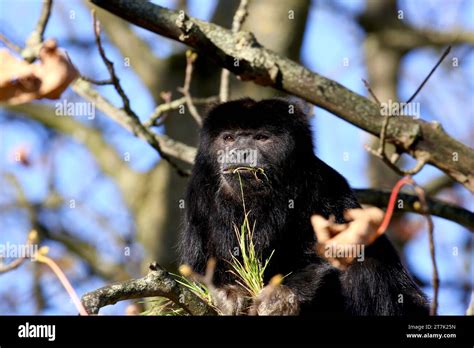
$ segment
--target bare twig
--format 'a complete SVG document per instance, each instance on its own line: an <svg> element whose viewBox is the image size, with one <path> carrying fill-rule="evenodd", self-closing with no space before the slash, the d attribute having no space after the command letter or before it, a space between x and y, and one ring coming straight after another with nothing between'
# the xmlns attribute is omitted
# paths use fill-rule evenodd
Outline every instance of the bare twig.
<svg viewBox="0 0 474 348"><path fill-rule="evenodd" d="M219 98L221 103L228 101L230 93L230 73L227 69L223 68L221 72L220 85Z"/></svg>
<svg viewBox="0 0 474 348"><path fill-rule="evenodd" d="M426 198L425 193L422 187L416 184L412 178L412 184L419 198L422 213L425 215L428 223L428 231L430 252L431 260L433 269L432 282L434 294L432 304L431 302L430 315L437 315L438 302L439 282L439 274L437 266L436 259L434 239L434 225L429 210Z"/></svg>
<svg viewBox="0 0 474 348"><path fill-rule="evenodd" d="M373 150L369 148L369 152L373 153L375 155L385 161L386 160L385 151L385 139L387 128L388 128L389 120L390 115L385 115L385 118L382 125L380 135L380 145L377 151L374 152ZM371 88L368 82L364 79L362 79L363 82L365 86L369 93L377 104L381 107L381 103L377 97L375 93ZM390 161L390 164L395 164L395 159L394 161ZM398 171L398 166L397 169Z"/></svg>
<svg viewBox="0 0 474 348"><path fill-rule="evenodd" d="M42 43L44 39L44 33L51 14L51 10L53 1L51 0L43 0L43 4L40 16L38 21L34 30L30 35L27 40L24 48L21 53L24 59L29 62L33 62L37 57L41 48Z"/></svg>
<svg viewBox="0 0 474 348"><path fill-rule="evenodd" d="M400 168L395 164L400 156L397 152L391 159L387 158L385 154L386 136L389 120L392 115L385 115L380 135L380 145L377 151L375 151L367 147L366 148L369 152L380 158L393 170L398 174L403 176L408 175L414 175L420 171L428 161L429 157L428 155L418 156L416 165L412 169L406 170ZM449 53L452 46L448 46L438 61L411 97L404 103L402 105L400 112L402 112L405 108L417 95L421 90L438 67ZM377 103L381 105L378 99L366 80L362 80L369 92Z"/></svg>
<svg viewBox="0 0 474 348"><path fill-rule="evenodd" d="M158 296L167 298L190 314L193 315L216 315L215 310L185 286L181 286L169 273L156 263L151 264L149 273L144 278L128 280L122 283L106 286L88 293L82 297L82 303L90 314L98 314L101 308L124 300Z"/></svg>
<svg viewBox="0 0 474 348"><path fill-rule="evenodd" d="M21 51L21 47L15 44L7 38L7 37L0 33L0 41L1 41L8 47L12 50L18 53L22 52Z"/></svg>
<svg viewBox="0 0 474 348"><path fill-rule="evenodd" d="M183 98L176 99L172 101L161 104L157 107L155 109L148 119L144 124L145 127L159 126L163 124L164 120L167 116L166 115L169 111L176 110L186 103L186 97L181 97ZM204 105L213 103L218 101L218 97L214 97L202 98L192 98L193 105Z"/></svg>
<svg viewBox="0 0 474 348"><path fill-rule="evenodd" d="M163 125L167 118L169 114L169 112L161 113L160 115L156 116L155 110L150 118L155 117L158 122L154 122L154 126L159 126ZM160 93L160 97L162 98L165 103L164 105L170 105L170 104L172 100L172 93L168 91L169 92L162 92ZM185 99L184 97L184 101L185 103ZM145 126L146 128L146 123Z"/></svg>
<svg viewBox="0 0 474 348"><path fill-rule="evenodd" d="M81 75L81 78L86 81L93 84L98 85L112 85L113 83L112 79L102 80L97 80L87 77L83 75Z"/></svg>
<svg viewBox="0 0 474 348"><path fill-rule="evenodd" d="M367 80L363 79L362 80L365 86L369 93L377 104L378 104L380 107L381 103L375 93L371 88L370 85Z"/></svg>
<svg viewBox="0 0 474 348"><path fill-rule="evenodd" d="M0 261L0 274L9 272L19 267L26 259L26 257L19 257L8 264L4 264L4 263Z"/></svg>
<svg viewBox="0 0 474 348"><path fill-rule="evenodd" d="M474 213L464 208L440 200L427 197L427 203L430 214L455 222L468 229L469 231L474 232ZM367 189L354 189L357 198L360 203L383 208L387 206L391 192L387 190ZM404 203L402 208L398 207L396 211L411 212L420 214L424 214L419 208L419 199L416 194L404 193L399 193L398 196Z"/></svg>
<svg viewBox="0 0 474 348"><path fill-rule="evenodd" d="M107 58L105 51L102 44L100 35L101 31L100 27L100 23L97 18L95 10L92 10L94 32L98 49L101 57L107 68L109 72L111 85L112 83L117 92L120 96L123 102L123 107L126 112L130 115L134 114L130 106L130 101L128 97L121 86L120 81L115 71L114 66L112 61Z"/></svg>
<svg viewBox="0 0 474 348"><path fill-rule="evenodd" d="M194 105L193 100L190 93L190 86L192 78L192 75L194 67L194 62L197 58L197 54L193 52L188 50L186 53L186 59L187 63L186 66L184 86L177 89L183 94L190 113L191 115L199 126L202 126L202 118Z"/></svg>
<svg viewBox="0 0 474 348"><path fill-rule="evenodd" d="M435 65L414 93L407 101L403 106L403 107L414 99L421 90L432 75L446 57L449 53L451 49L451 46L448 46L443 53L436 64Z"/></svg>
<svg viewBox="0 0 474 348"><path fill-rule="evenodd" d="M139 121L129 115L122 109L117 108L108 100L95 90L91 84L81 79L77 79L72 85L73 90L79 95L85 99L93 103L101 111L124 128L138 137L147 142L166 160L171 157L181 160L187 163L192 163L194 159L196 151L194 147L189 146L175 140L163 134L156 134L143 126ZM181 170L181 174L185 176L189 175L188 171ZM157 142L160 150L163 154L158 151L156 144Z"/></svg>
<svg viewBox="0 0 474 348"><path fill-rule="evenodd" d="M429 158L429 154L425 153L420 155L418 155L417 162L413 168L409 169L401 169L395 164L399 157L399 154L397 153L394 154L391 159L387 158L384 152L381 155L381 150L384 151L385 148L385 142L380 145L379 149L375 150L366 145L365 149L373 155L380 158L386 164L394 171L399 175L403 176L410 175L414 175L418 173L424 166L428 162ZM387 126L389 117L387 116L386 121Z"/></svg>
<svg viewBox="0 0 474 348"><path fill-rule="evenodd" d="M17 268L24 263L24 261L28 259L29 258L34 258L34 254L30 255L23 255L17 258L13 261L8 264L4 264L0 258L0 274L9 272ZM34 230L29 233L26 243L27 248L38 244L38 236L37 232Z"/></svg>
<svg viewBox="0 0 474 348"><path fill-rule="evenodd" d="M79 299L76 292L65 274L55 261L47 256L46 255L48 251L48 247L42 247L36 254L37 261L45 264L51 269L62 285L70 297L73 303L81 316L87 316L88 314L86 310Z"/></svg>
<svg viewBox="0 0 474 348"><path fill-rule="evenodd" d="M43 6L41 14L36 26L35 31L39 36L40 40L41 43L44 39L44 34L46 27L50 17L53 0L43 0Z"/></svg>
<svg viewBox="0 0 474 348"><path fill-rule="evenodd" d="M135 134L143 138L158 152L162 159L168 162L177 172L181 176L189 176L189 172L182 169L165 153L162 150L160 144L157 140L155 135L142 125L138 116L131 108L129 99L122 87L119 79L114 69L113 62L108 59L103 48L100 36L100 24L97 18L94 10L92 11L94 32L100 55L106 66L109 72L111 81L122 100L123 104L123 109L128 116L128 124L133 132ZM86 83L83 79L82 83Z"/></svg>
<svg viewBox="0 0 474 348"><path fill-rule="evenodd" d="M241 37L243 45L233 45L238 35L217 25L187 16L181 17L180 13L149 2L137 3L130 0L113 1L99 0L90 0L96 5L138 26L163 36L185 44L201 52L220 66L226 68L246 81L253 81L257 84L274 88L299 97L334 114L338 117L374 135L379 136L383 121L378 115L380 110L376 104L346 88L334 81L309 70L291 60L277 54L261 45L251 34ZM392 119L387 130L387 136L400 152L407 153L416 158L421 153L426 152L430 154L428 163L440 169L474 193L474 176L471 171L474 164L474 150L449 136L443 129L423 120L404 117ZM448 160L455 152L461 160ZM240 61L238 66L233 64L234 59Z"/></svg>
<svg viewBox="0 0 474 348"><path fill-rule="evenodd" d="M236 33L240 31L243 24L248 15L248 10L249 0L241 0L238 8L233 18L232 28L232 32Z"/></svg>
<svg viewBox="0 0 474 348"><path fill-rule="evenodd" d="M233 18L232 28L232 32L235 33L239 32L241 28L243 23L248 15L248 8L249 0L241 0L238 8ZM224 102L228 101L230 93L230 81L229 79L230 75L230 71L224 68L221 73L220 86L220 90L219 94L220 102Z"/></svg>
<svg viewBox="0 0 474 348"><path fill-rule="evenodd" d="M379 137L380 141L379 142L380 144L377 150L372 149L369 145L366 145L365 148L368 152L375 156L379 158L386 164L394 171L399 175L403 176L410 175L414 175L420 171L429 160L429 154L427 153L421 154L417 156L417 162L412 169L403 169L399 168L396 163L401 155L397 152L394 153L391 158L387 157L385 152L386 144L386 135L389 122L391 115L385 115L382 125L381 130ZM366 81L364 79L364 82L369 91L373 96L375 100L379 100L377 98Z"/></svg>
<svg viewBox="0 0 474 348"><path fill-rule="evenodd" d="M399 168L396 164L400 156L398 152L395 152L391 159L387 158L385 151L387 129L389 124L389 120L392 115L385 115L385 119L383 121L380 134L380 144L378 149L374 150L367 146L366 145L366 150L377 157L381 158L388 166L398 174L403 176L410 175L414 175L420 171L429 160L429 154L425 152L417 156L417 163L413 168L408 170ZM408 99L406 103L403 103L400 112L403 112L404 108L414 99L441 63L449 53L451 49L449 45L438 61L420 85L412 96ZM364 84L371 96L372 96L379 106L382 105L366 80L362 79Z"/></svg>
<svg viewBox="0 0 474 348"><path fill-rule="evenodd" d="M416 183L411 176L406 176L399 180L393 189L386 215L383 222L379 228L384 230L387 228L390 218L386 219L387 215L392 214L395 203L396 194L394 197L394 192L398 192L403 185L408 184L413 187L418 197L419 201L418 203L420 212L426 217L428 224L429 244L429 248L433 270L432 283L434 292L433 301L431 302L430 315L437 315L439 284L439 274L436 261L434 238L434 225L430 213L426 197L423 188Z"/></svg>

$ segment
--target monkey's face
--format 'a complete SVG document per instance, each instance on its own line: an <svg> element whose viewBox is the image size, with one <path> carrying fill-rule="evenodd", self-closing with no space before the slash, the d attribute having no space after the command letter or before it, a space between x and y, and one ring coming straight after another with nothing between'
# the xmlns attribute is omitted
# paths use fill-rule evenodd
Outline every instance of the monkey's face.
<svg viewBox="0 0 474 348"><path fill-rule="evenodd" d="M219 192L238 200L241 196L241 188L245 195L255 195L270 197L272 193L288 187L295 183L295 174L294 169L298 167L295 163L302 163L299 168L303 167L314 157L311 134L306 115L293 105L284 100L276 99L270 99L257 102L248 98L222 103L212 109L204 120L195 169L195 173L205 172L217 181Z"/></svg>
<svg viewBox="0 0 474 348"><path fill-rule="evenodd" d="M241 185L245 194L255 194L264 195L270 193L277 183L281 181L280 174L285 171L294 143L290 135L286 132L273 132L270 127L253 129L249 128L242 128L228 129L220 133L213 141L213 149L215 153L215 166L220 182L220 187L224 192L233 196L241 194Z"/></svg>

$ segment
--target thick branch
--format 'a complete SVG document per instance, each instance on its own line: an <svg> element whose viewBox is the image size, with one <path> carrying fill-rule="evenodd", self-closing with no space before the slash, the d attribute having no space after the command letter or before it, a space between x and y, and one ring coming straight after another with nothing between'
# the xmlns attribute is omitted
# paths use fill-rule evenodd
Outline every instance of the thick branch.
<svg viewBox="0 0 474 348"><path fill-rule="evenodd" d="M43 4L41 12L40 17L36 25L35 29L30 35L26 42L26 47L21 53L24 59L30 63L34 61L38 56L43 40L44 33L51 14L52 4L53 0L43 0Z"/></svg>
<svg viewBox="0 0 474 348"><path fill-rule="evenodd" d="M330 112L360 128L376 136L380 134L383 118L379 116L379 109L376 104L333 81L310 71L302 66L259 45L251 34L241 32L234 34L230 31L216 25L185 16L180 16L178 12L169 10L151 3L138 3L127 0L92 0L93 3L139 26L161 35L186 44L201 52L221 66L231 71L244 80L253 80L258 84L275 88L300 97ZM474 193L474 176L472 172L474 165L474 150L452 138L438 125L434 125L422 120L415 120L407 117L393 118L387 130L387 141L396 145L399 151L408 153L417 158L427 158L427 162L437 167ZM239 61L238 67L233 63Z"/></svg>
<svg viewBox="0 0 474 348"><path fill-rule="evenodd" d="M408 26L403 26L401 27L384 29L379 32L380 40L386 44L389 47L405 52L409 50L426 46L443 47L450 45L474 44L474 33L465 31L451 32L440 32L416 29Z"/></svg>
<svg viewBox="0 0 474 348"><path fill-rule="evenodd" d="M441 191L445 189L453 187L455 183L451 178L445 175L442 175L432 180L424 185L424 189L428 196L433 196L437 194Z"/></svg>
<svg viewBox="0 0 474 348"><path fill-rule="evenodd" d="M234 34L240 31L243 23L248 15L248 11L249 1L247 0L241 0L239 5L233 18L232 29L231 29ZM221 103L228 101L230 94L230 72L226 69L222 69L221 76L220 86L220 90L219 94Z"/></svg>
<svg viewBox="0 0 474 348"><path fill-rule="evenodd" d="M82 302L87 311L92 314L98 314L100 309L105 306L114 304L120 301L148 297L165 297L169 299L192 315L216 315L216 312L200 298L185 287L176 282L170 274L155 263L150 266L151 270L144 278L128 280L122 283L110 285L101 288L85 294L82 298Z"/></svg>
<svg viewBox="0 0 474 348"><path fill-rule="evenodd" d="M106 11L100 10L97 13L104 30L111 42L120 52L124 58L128 58L131 66L146 86L153 96L155 100L159 100L160 85L162 83L158 77L162 77L164 72L169 68L169 59L159 59L153 52L149 44L135 33L127 22L119 19ZM93 9L93 5L86 1L87 6Z"/></svg>
<svg viewBox="0 0 474 348"><path fill-rule="evenodd" d="M474 213L458 206L454 205L435 199L427 198L427 203L430 214L456 222L461 225L474 232ZM355 189L356 196L361 204L365 204L375 206L382 208L387 206L391 192L371 189ZM411 212L422 214L419 208L419 200L416 194L399 193L398 197L403 201L403 208L399 208L398 211Z"/></svg>
<svg viewBox="0 0 474 348"><path fill-rule="evenodd" d="M68 118L61 118L59 123L54 115L54 110L42 105L32 104L27 104L19 106L8 107L10 110L29 114L33 118L55 129L62 128L57 130L74 135L74 127L78 128L84 127L83 132L92 133L96 131L91 128L87 128L79 123L75 122ZM473 231L474 228L474 214L467 210L457 206L434 199L429 199L428 202L429 209L432 214L458 223ZM194 159L196 152L195 148L176 141L164 135L155 135L162 148L167 154L190 164L194 164ZM386 207L390 193L389 191L385 191L366 189L355 189L358 198L362 204L368 204L380 207ZM116 108L106 101L102 100L95 100L96 106L102 111L118 122L127 129L130 130L122 121L127 117L124 111ZM112 156L109 158L115 158L116 154L108 150L106 145L97 139L92 139L88 145L93 150L104 149L104 156ZM417 200L417 195L401 194L402 199L406 202L403 211L419 213L415 209L413 205ZM111 166L102 168L105 172L112 175L118 172L112 164ZM84 93L83 96L92 101L93 96L87 97ZM121 166L121 161L117 158L117 166ZM71 122L70 128L67 122ZM110 165L110 161L104 163ZM98 162L102 165L102 161Z"/></svg>
<svg viewBox="0 0 474 348"><path fill-rule="evenodd" d="M74 91L87 100L95 104L96 107L123 127L135 135L149 143L155 148L155 145L158 144L161 151L168 156L174 157L186 162L192 162L195 155L195 150L194 148L169 138L165 135L160 135L153 133L140 124L139 121L132 118L123 110L115 107L95 90L89 82L79 79L74 82L73 87Z"/></svg>

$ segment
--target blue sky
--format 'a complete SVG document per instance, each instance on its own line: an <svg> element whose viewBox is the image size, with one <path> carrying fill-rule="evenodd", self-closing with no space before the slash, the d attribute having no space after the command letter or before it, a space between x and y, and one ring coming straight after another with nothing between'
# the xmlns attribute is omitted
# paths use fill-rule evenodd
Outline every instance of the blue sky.
<svg viewBox="0 0 474 348"><path fill-rule="evenodd" d="M57 171L54 180L61 195L74 198L81 192L84 204L91 209L109 217L114 227L124 235L133 234L133 224L112 181L100 176L95 162L81 144L64 138L49 142L49 137L40 128L29 123L7 121L6 113L0 110L0 173L14 173L19 179L28 197L34 201L41 201L47 192L48 163L42 161L44 152L52 145L56 148ZM364 63L363 42L365 35L345 14L331 12L326 0L311 8L302 51L302 62L311 69L330 78L363 95L367 94L361 80L367 75ZM461 47L453 50L453 55L463 53L462 70L439 68L419 96L422 119L439 120L450 134L473 147L472 126L474 119L473 105L474 53ZM353 187L368 187L367 164L368 154L362 146L370 141L366 133L317 107L313 121L318 156L344 175ZM78 1L57 0L45 37L55 37L61 46L66 47L71 58L83 74L99 79L108 76L95 47L89 50L74 48L62 43L73 34L78 39L90 38L92 34L91 16L88 10ZM418 27L445 30L456 28L474 31L474 1L440 1L405 1L398 2L408 22ZM435 230L441 281L470 277L472 282L473 274L468 275L464 268L467 261L473 262L473 255L453 255L453 248L460 248L473 235L451 222L435 218ZM0 32L21 46L32 30L40 10L41 2L32 0L0 0ZM99 114L94 121L81 120L90 126L97 124L103 125L109 140L119 151L131 153L131 166L138 170L146 170L157 162L156 153L146 144L132 136L104 116ZM440 53L430 49L419 49L406 56L402 61L399 95L403 98L409 97L437 60ZM98 247L101 252L112 259L116 259L113 241L100 234L100 227L76 211L62 214L65 223L74 226L75 232ZM150 95L131 69L116 64L117 71L132 102L133 109L145 120L155 107ZM410 269L421 278L429 281L431 273L427 236L425 231L407 244L406 256ZM26 301L21 308L22 313L32 313L32 303L28 298L31 288L31 268L23 268L0 277L0 292L13 290ZM0 244L6 241L21 243L29 227L25 215L1 214ZM45 313L60 314L76 312L72 305L60 305L69 300L51 276L46 276L49 281L45 287L51 296L51 305ZM440 314L461 314L466 310L459 294L451 289L441 289ZM158 57L167 57L175 43L136 27L137 33L151 42L151 46ZM21 144L28 144L37 165L27 168L17 166L11 160L11 151ZM208 19L215 5L214 1L190 0L190 14L199 18ZM75 285L79 293L104 285L98 278L82 284L79 280L87 274L82 266L72 268L72 278L78 280ZM351 14L356 14L363 10L364 0L336 1ZM421 183L439 175L441 171L427 166L415 179ZM120 99L111 87L100 87L101 93L120 107ZM2 183L0 190L0 205L12 198L11 189ZM474 200L466 190L459 189L465 205L471 211L474 207ZM123 60L118 51L106 43L107 54L114 62ZM52 244L52 255L63 255L61 246ZM112 313L121 313L124 307L119 306L106 310ZM172 6L173 1L153 1L161 5ZM73 92L69 91L63 97L78 100ZM0 315L8 312L8 308L0 303ZM434 95L436 102L436 115L432 114ZM342 66L344 58L349 58L349 67ZM425 289L430 296L432 289Z"/></svg>

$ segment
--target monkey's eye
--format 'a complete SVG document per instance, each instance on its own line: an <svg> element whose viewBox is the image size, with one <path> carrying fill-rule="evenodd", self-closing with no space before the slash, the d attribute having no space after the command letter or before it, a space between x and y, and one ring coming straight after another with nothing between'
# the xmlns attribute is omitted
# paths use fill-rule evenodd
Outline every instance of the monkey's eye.
<svg viewBox="0 0 474 348"><path fill-rule="evenodd" d="M256 135L255 138L256 140L261 141L265 141L269 139L269 136L264 134L260 134L260 133Z"/></svg>
<svg viewBox="0 0 474 348"><path fill-rule="evenodd" d="M229 134L224 134L222 138L223 138L224 142L229 143L227 142L232 142L234 141L234 137L233 136Z"/></svg>

